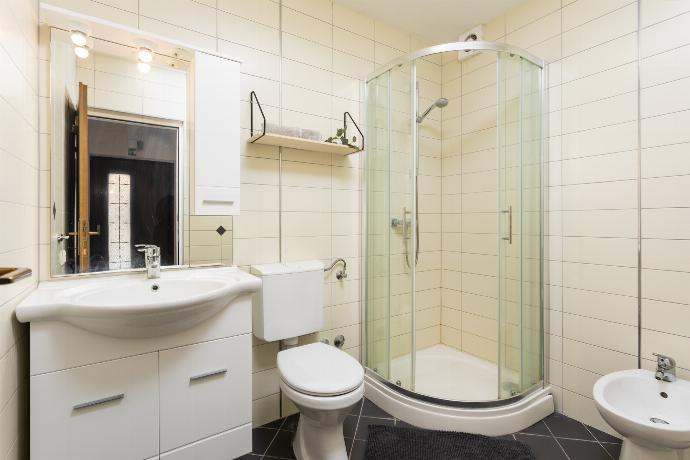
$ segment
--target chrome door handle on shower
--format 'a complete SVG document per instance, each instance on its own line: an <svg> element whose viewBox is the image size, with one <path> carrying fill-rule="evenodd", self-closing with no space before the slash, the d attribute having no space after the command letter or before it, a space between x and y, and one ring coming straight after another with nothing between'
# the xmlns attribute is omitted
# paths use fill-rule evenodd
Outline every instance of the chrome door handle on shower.
<svg viewBox="0 0 690 460"><path fill-rule="evenodd" d="M507 237L503 237L502 239L508 241L508 243L512 245L513 236L512 225L512 206L509 206L507 210L502 210L501 213L506 214L508 214L508 235Z"/></svg>

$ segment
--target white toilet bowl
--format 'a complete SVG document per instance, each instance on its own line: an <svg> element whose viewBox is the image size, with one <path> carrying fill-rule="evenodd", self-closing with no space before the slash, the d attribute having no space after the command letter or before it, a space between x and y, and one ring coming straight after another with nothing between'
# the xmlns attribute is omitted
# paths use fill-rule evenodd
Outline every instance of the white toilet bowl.
<svg viewBox="0 0 690 460"><path fill-rule="evenodd" d="M277 363L281 379L280 384L283 394L293 402L300 412L300 419L293 443L293 449L297 460L348 460L343 435L343 422L353 406L361 400L364 394L364 373L361 364L348 354L334 347L319 342L282 351L278 355Z"/></svg>
<svg viewBox="0 0 690 460"><path fill-rule="evenodd" d="M605 421L624 437L620 460L690 460L690 412L690 382L679 379L674 382L665 382L656 380L653 372L641 369L635 369L612 373L602 377L594 384L593 395L596 406Z"/></svg>

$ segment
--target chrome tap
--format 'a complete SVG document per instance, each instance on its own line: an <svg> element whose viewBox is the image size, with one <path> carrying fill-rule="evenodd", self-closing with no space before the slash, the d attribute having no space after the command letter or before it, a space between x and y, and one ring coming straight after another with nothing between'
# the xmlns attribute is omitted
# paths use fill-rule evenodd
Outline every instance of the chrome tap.
<svg viewBox="0 0 690 460"><path fill-rule="evenodd" d="M653 354L657 359L657 367L655 373L655 378L658 380L668 382L674 382L676 379L675 371L676 363L674 359L670 357L661 354L653 353Z"/></svg>
<svg viewBox="0 0 690 460"><path fill-rule="evenodd" d="M136 244L135 246L139 252L144 253L145 266L147 270L147 279L153 279L160 278L160 249L158 246L150 244Z"/></svg>

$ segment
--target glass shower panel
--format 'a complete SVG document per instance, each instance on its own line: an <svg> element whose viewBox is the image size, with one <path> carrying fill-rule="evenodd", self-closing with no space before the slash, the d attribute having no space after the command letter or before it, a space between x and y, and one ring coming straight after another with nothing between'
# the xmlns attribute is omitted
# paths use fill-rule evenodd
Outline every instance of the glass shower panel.
<svg viewBox="0 0 690 460"><path fill-rule="evenodd" d="M498 109L497 127L498 133L498 250L499 258L498 288L499 348L498 353L499 379L498 386L499 398L512 397L522 391L521 379L522 361L521 339L522 319L520 304L521 292L521 278L522 214L523 207L521 190L522 186L521 155L521 112L522 108L521 87L521 58L501 51L498 56L497 75L499 83L497 87Z"/></svg>
<svg viewBox="0 0 690 460"><path fill-rule="evenodd" d="M404 64L390 70L390 215L389 227L391 284L390 301L390 350L391 366L390 381L406 389L413 389L414 379L413 373L415 336L414 335L413 294L413 274L416 261L415 238L416 217L414 213L414 189L412 129L412 74L415 64Z"/></svg>
<svg viewBox="0 0 690 460"><path fill-rule="evenodd" d="M365 243L366 257L365 261L366 279L365 291L366 307L365 313L366 365L386 379L390 377L390 264L389 260L390 248L390 217L390 120L389 116L390 100L390 73L386 72L367 83L367 125L368 139L365 159L366 165L365 230Z"/></svg>
<svg viewBox="0 0 690 460"><path fill-rule="evenodd" d="M499 396L505 398L521 393L540 381L542 373L542 300L541 281L542 277L541 246L542 221L541 210L541 70L532 63L508 53L500 53L498 68L499 87L498 95L499 227L499 359Z"/></svg>
<svg viewBox="0 0 690 460"><path fill-rule="evenodd" d="M542 272L543 268L542 227L542 146L541 142L542 84L542 73L539 67L522 58L520 71L521 75L521 111L520 115L521 135L521 168L522 174L521 187L523 213L521 234L523 235L521 250L522 267L521 274L521 312L522 318L521 357L522 361L521 378L521 391L526 390L541 381L543 373L543 343Z"/></svg>

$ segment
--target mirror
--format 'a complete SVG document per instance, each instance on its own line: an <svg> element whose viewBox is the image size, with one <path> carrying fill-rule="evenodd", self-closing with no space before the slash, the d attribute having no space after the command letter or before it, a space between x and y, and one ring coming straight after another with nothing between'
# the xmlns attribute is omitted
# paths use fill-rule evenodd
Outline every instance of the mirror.
<svg viewBox="0 0 690 460"><path fill-rule="evenodd" d="M161 248L161 266L218 263L231 264L232 217L189 216L189 128L190 60L185 49L171 52L141 39L129 44L116 43L108 39L88 37L84 49L77 49L70 31L54 27L51 31L51 141L52 215L51 270L54 276L117 270L130 270L144 267L144 258L137 245L152 244Z"/></svg>

